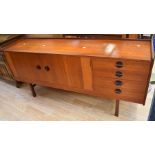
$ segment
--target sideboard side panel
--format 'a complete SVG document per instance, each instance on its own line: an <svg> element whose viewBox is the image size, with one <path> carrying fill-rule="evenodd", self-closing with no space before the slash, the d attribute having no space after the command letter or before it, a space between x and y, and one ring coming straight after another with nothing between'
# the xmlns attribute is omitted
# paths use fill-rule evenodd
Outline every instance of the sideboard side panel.
<svg viewBox="0 0 155 155"><path fill-rule="evenodd" d="M10 54L8 53L10 52L6 52L4 53L8 64L14 76L18 77L18 74L15 67Z"/></svg>

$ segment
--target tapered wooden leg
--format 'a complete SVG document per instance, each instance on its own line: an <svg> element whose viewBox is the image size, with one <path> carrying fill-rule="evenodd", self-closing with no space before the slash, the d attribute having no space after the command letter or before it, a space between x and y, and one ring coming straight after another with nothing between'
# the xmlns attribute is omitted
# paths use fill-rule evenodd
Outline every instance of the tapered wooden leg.
<svg viewBox="0 0 155 155"><path fill-rule="evenodd" d="M117 100L116 99L115 112L115 116L117 116L118 118L119 114L119 102L121 101Z"/></svg>
<svg viewBox="0 0 155 155"><path fill-rule="evenodd" d="M17 81L16 82L16 87L19 88L21 87L19 86L21 86L23 82Z"/></svg>
<svg viewBox="0 0 155 155"><path fill-rule="evenodd" d="M35 86L35 84L30 84L30 86L33 97L36 97L36 93L34 88Z"/></svg>

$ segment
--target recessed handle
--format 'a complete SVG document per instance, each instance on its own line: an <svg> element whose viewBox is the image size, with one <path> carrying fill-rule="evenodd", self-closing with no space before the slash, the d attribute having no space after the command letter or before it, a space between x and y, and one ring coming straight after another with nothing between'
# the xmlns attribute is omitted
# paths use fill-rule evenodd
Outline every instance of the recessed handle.
<svg viewBox="0 0 155 155"><path fill-rule="evenodd" d="M120 77L124 76L122 75L124 74L120 71L116 71L115 76Z"/></svg>
<svg viewBox="0 0 155 155"><path fill-rule="evenodd" d="M119 89L115 89L115 93L117 94L121 94L123 92Z"/></svg>
<svg viewBox="0 0 155 155"><path fill-rule="evenodd" d="M47 66L44 67L46 71L49 71L51 69Z"/></svg>
<svg viewBox="0 0 155 155"><path fill-rule="evenodd" d="M123 85L123 82L118 80L116 80L115 83L115 85L119 86Z"/></svg>
<svg viewBox="0 0 155 155"><path fill-rule="evenodd" d="M41 70L41 67L42 66L38 65L35 67L39 70Z"/></svg>
<svg viewBox="0 0 155 155"><path fill-rule="evenodd" d="M116 64L117 69L118 68L122 68L123 66L123 62L121 61L117 61Z"/></svg>

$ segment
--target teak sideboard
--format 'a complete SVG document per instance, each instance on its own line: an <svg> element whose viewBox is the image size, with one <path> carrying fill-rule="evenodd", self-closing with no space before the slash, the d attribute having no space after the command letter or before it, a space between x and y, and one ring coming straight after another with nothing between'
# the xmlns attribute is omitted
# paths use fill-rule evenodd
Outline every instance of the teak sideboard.
<svg viewBox="0 0 155 155"><path fill-rule="evenodd" d="M40 85L82 93L116 100L115 112L115 116L118 116L119 112L119 101L123 100L141 104L145 104L149 81L153 64L153 60L152 45L150 40L94 40L72 39L20 39L6 47L4 51L7 61L14 76L14 79L18 81L29 83L32 91L33 96L37 96L34 89L35 84Z"/></svg>

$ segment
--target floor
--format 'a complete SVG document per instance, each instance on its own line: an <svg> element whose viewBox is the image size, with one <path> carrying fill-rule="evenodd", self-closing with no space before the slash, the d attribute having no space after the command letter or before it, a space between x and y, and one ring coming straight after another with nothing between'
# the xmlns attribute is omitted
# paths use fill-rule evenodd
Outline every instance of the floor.
<svg viewBox="0 0 155 155"><path fill-rule="evenodd" d="M37 121L42 120L48 120L46 121L53 120L90 120L94 121L98 120L115 121L133 121L138 120L142 121L147 119L152 98L153 91L155 86L153 85L147 96L146 102L145 106L137 104L134 104L130 102L121 101L120 106L120 114L118 118L114 116L115 100L108 100L81 94L54 89L36 86L35 88L37 93L37 98L32 97L29 86L25 84L20 88L16 88L14 83L4 81L4 80L0 79L0 120L15 120L19 121L21 120L26 121L33 120Z"/></svg>

